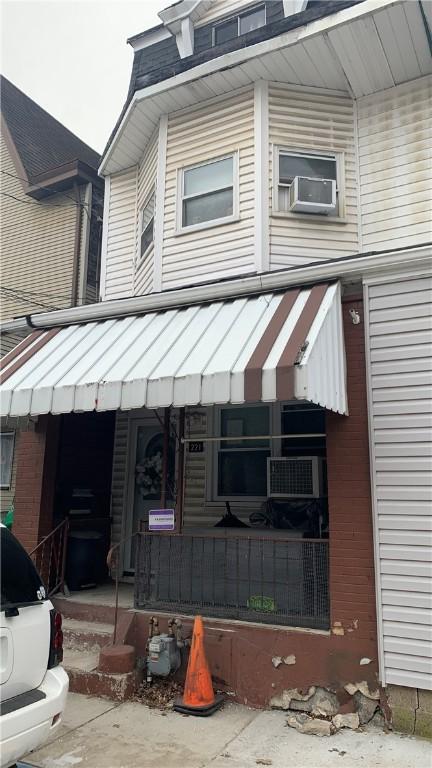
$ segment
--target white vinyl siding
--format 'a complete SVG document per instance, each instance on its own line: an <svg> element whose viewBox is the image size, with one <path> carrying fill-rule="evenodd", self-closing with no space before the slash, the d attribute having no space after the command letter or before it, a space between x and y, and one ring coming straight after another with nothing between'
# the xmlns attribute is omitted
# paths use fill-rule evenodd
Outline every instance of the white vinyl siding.
<svg viewBox="0 0 432 768"><path fill-rule="evenodd" d="M24 194L21 182L3 136L1 142L2 193L1 202L1 243L2 249L1 282L3 289L12 288L16 295L2 291L0 320L4 320L53 307L63 308L71 305L76 220L78 209L68 195L57 194L39 202Z"/></svg>
<svg viewBox="0 0 432 768"><path fill-rule="evenodd" d="M309 150L332 153L340 153L342 160L342 186L340 194L345 204L345 222L341 223L329 217L304 214L275 214L271 206L270 213L270 269L296 266L324 259L344 256L358 252L357 199L357 171L355 145L353 103L350 97L333 93L293 89L282 85L269 84L269 146L270 165L269 196L272 207L272 185L277 179L277 174L273 174L274 147L305 153Z"/></svg>
<svg viewBox="0 0 432 768"><path fill-rule="evenodd" d="M135 167L110 177L110 199L107 204L108 208L108 228L105 273L105 287L104 300L114 299L133 295L134 267L136 252L137 220L137 169Z"/></svg>
<svg viewBox="0 0 432 768"><path fill-rule="evenodd" d="M382 617L382 655L384 666L380 673L386 683L432 690L432 552L431 547L432 519L432 280L429 276L391 280L366 286L367 312L369 406L371 423L371 457L375 509L378 594L378 615Z"/></svg>
<svg viewBox="0 0 432 768"><path fill-rule="evenodd" d="M252 89L247 89L230 98L216 99L201 107L170 115L168 125L162 278L164 289L244 274L254 270L254 103ZM210 161L238 151L239 177L239 221L210 226L198 231L188 231L176 236L176 202L179 171L184 167Z"/></svg>
<svg viewBox="0 0 432 768"><path fill-rule="evenodd" d="M253 0L212 0L208 8L196 23L195 25L197 28L214 21L227 17L235 16L239 12L246 8L247 8L254 4Z"/></svg>
<svg viewBox="0 0 432 768"><path fill-rule="evenodd" d="M411 83L360 99L358 103L358 123L363 245L364 250L406 247L430 241L432 232L431 211L432 183L432 77L426 77Z"/></svg>
<svg viewBox="0 0 432 768"><path fill-rule="evenodd" d="M158 133L156 132L151 139L139 167L138 179L137 202L137 210L141 211L155 186L158 151ZM134 278L134 295L143 295L151 292L153 287L154 251L154 242L150 247L145 254L144 258L140 258L140 242L139 223L140 217L138 214L137 218L136 253L136 264Z"/></svg>

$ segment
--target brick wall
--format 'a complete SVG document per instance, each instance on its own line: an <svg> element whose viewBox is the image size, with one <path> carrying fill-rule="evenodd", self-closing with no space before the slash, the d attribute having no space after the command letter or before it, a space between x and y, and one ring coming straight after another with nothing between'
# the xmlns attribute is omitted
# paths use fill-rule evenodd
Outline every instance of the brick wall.
<svg viewBox="0 0 432 768"><path fill-rule="evenodd" d="M19 431L16 454L17 468L13 532L28 551L32 550L42 538L52 529L53 511L59 428L59 417L47 416L40 417L33 429Z"/></svg>
<svg viewBox="0 0 432 768"><path fill-rule="evenodd" d="M331 626L338 622L345 628L356 626L356 637L376 641L376 616L374 562L369 457L363 305L361 300L346 299L343 303L344 327L346 350L349 417L342 416L332 413L327 414L327 453L330 535L330 570ZM360 324L353 325L348 309L357 309L361 318Z"/></svg>

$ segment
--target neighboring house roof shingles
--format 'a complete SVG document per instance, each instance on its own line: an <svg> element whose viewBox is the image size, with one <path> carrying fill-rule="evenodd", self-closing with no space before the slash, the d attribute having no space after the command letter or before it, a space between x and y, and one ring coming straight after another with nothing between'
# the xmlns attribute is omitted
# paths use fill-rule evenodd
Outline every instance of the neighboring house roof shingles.
<svg viewBox="0 0 432 768"><path fill-rule="evenodd" d="M92 149L8 80L5 76L0 76L0 85L1 113L5 120L17 152L30 181L45 173L75 161L81 161L96 171L100 160L99 154Z"/></svg>

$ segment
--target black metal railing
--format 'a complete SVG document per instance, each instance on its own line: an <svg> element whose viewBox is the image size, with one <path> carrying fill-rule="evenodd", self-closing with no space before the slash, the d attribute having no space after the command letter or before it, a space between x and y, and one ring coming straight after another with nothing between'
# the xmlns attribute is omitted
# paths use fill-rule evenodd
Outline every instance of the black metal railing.
<svg viewBox="0 0 432 768"><path fill-rule="evenodd" d="M137 537L135 583L135 608L142 609L175 611L188 614L200 612L204 615L283 625L327 629L329 624L328 563L328 540L321 540L260 537L233 533L232 528L229 533L181 534L139 533Z"/></svg>
<svg viewBox="0 0 432 768"><path fill-rule="evenodd" d="M43 538L33 550L29 553L48 589L48 595L51 596L65 589L65 574L67 551L67 546L69 527L69 519L65 518L62 522L55 527L48 535Z"/></svg>

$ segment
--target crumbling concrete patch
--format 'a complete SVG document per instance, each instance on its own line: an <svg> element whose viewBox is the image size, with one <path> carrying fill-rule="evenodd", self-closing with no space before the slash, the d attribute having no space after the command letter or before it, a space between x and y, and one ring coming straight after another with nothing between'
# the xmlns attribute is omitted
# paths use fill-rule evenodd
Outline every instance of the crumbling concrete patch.
<svg viewBox="0 0 432 768"><path fill-rule="evenodd" d="M368 723L373 717L378 707L378 703L376 700L369 698L365 696L358 690L354 695L355 708L358 714L359 720L361 725Z"/></svg>
<svg viewBox="0 0 432 768"><path fill-rule="evenodd" d="M294 653L283 658L283 660L284 664L288 665L292 665L296 664L296 655L295 657Z"/></svg>
<svg viewBox="0 0 432 768"><path fill-rule="evenodd" d="M330 721L321 719L315 719L304 713L291 714L287 719L287 723L290 727L294 728L299 732L304 734L320 736L331 736L336 730L334 726Z"/></svg>
<svg viewBox="0 0 432 768"><path fill-rule="evenodd" d="M296 689L289 689L285 690L279 695L273 697L270 701L270 706L274 708L286 710L290 708L291 701L305 701L309 699L314 695L316 690L315 686L311 686L306 694L303 694Z"/></svg>
<svg viewBox="0 0 432 768"><path fill-rule="evenodd" d="M361 666L365 665L369 665L372 661L371 659L367 657L362 657L364 658L361 658L359 663L360 663Z"/></svg>
<svg viewBox="0 0 432 768"><path fill-rule="evenodd" d="M352 697L358 690L366 697L374 700L379 701L380 697L380 693L378 688L371 691L369 688L369 684L365 681L354 683L349 683L343 687Z"/></svg>
<svg viewBox="0 0 432 768"><path fill-rule="evenodd" d="M281 657L280 656L276 656L272 658L272 663L275 668L278 668L283 662Z"/></svg>
<svg viewBox="0 0 432 768"><path fill-rule="evenodd" d="M345 714L338 714L333 717L332 721L336 729L347 728L354 730L358 729L360 722L358 713L349 713Z"/></svg>
<svg viewBox="0 0 432 768"><path fill-rule="evenodd" d="M316 716L332 716L338 713L339 709L339 703L337 695L323 688L318 687L313 695L306 700L299 700L301 701L292 700L289 708L295 710L310 713Z"/></svg>

